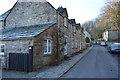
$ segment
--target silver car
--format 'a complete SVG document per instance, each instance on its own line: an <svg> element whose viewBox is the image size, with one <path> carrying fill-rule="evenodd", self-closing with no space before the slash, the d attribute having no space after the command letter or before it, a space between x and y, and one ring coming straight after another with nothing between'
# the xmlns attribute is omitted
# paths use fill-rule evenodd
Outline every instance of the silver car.
<svg viewBox="0 0 120 80"><path fill-rule="evenodd" d="M112 53L120 53L120 44L112 44L108 46L108 51Z"/></svg>
<svg viewBox="0 0 120 80"><path fill-rule="evenodd" d="M106 46L107 45L106 42L101 42L100 45L102 46Z"/></svg>

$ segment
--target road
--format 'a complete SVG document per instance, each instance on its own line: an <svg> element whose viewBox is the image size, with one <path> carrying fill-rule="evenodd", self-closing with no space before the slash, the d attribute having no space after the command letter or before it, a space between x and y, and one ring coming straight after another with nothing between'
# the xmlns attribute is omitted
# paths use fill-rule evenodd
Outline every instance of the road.
<svg viewBox="0 0 120 80"><path fill-rule="evenodd" d="M65 74L60 78L118 78L118 56L116 55L110 54L105 47L103 47L99 45L94 45L91 51L89 51L89 53L84 57L71 69Z"/></svg>

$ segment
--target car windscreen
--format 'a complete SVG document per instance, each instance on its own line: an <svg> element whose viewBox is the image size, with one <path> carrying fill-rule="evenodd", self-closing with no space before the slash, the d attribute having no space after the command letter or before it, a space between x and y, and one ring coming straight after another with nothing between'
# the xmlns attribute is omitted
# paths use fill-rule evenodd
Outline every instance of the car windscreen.
<svg viewBox="0 0 120 80"><path fill-rule="evenodd" d="M116 44L112 44L111 47L120 47L120 45Z"/></svg>

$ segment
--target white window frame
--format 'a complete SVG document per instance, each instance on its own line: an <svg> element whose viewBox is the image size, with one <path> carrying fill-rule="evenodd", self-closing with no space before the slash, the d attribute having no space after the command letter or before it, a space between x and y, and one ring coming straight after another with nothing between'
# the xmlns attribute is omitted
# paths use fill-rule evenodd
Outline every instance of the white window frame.
<svg viewBox="0 0 120 80"><path fill-rule="evenodd" d="M76 32L76 26L74 26L74 32Z"/></svg>
<svg viewBox="0 0 120 80"><path fill-rule="evenodd" d="M72 48L74 48L74 45L72 41Z"/></svg>
<svg viewBox="0 0 120 80"><path fill-rule="evenodd" d="M65 16L64 21L64 26L68 27L67 26L67 18Z"/></svg>
<svg viewBox="0 0 120 80"><path fill-rule="evenodd" d="M78 48L78 45L76 41L76 48Z"/></svg>
<svg viewBox="0 0 120 80"><path fill-rule="evenodd" d="M76 42L74 40L74 50L76 47Z"/></svg>
<svg viewBox="0 0 120 80"><path fill-rule="evenodd" d="M52 41L50 39L46 39L47 43L47 52L44 52L44 54L51 54L52 52ZM50 53L49 50L49 45L50 47ZM49 43L50 40L50 45Z"/></svg>
<svg viewBox="0 0 120 80"><path fill-rule="evenodd" d="M5 51L5 44L0 44L0 53L4 53ZM4 46L3 50L4 48L4 52L2 52L2 50L1 46Z"/></svg>

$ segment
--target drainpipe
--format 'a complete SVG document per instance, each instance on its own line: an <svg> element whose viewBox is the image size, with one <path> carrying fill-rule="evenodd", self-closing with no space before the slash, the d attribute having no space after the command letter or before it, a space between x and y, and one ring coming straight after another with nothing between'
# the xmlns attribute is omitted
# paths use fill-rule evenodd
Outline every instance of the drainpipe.
<svg viewBox="0 0 120 80"><path fill-rule="evenodd" d="M58 23L57 27L58 25L57 29L58 27L57 32L57 61L59 64L60 60L59 49L59 31L60 25L59 20L60 22L59 17L59 10L57 13L57 23Z"/></svg>

